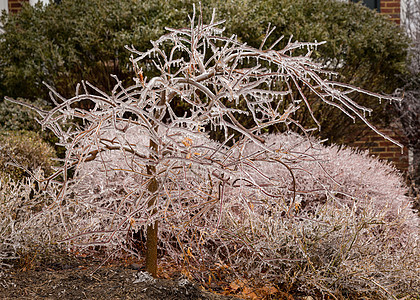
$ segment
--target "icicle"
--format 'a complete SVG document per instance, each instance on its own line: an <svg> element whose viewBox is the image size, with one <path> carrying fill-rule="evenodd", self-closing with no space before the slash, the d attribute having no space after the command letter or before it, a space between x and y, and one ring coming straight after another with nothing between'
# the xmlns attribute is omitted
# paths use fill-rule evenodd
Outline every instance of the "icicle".
<svg viewBox="0 0 420 300"><path fill-rule="evenodd" d="M235 105L238 106L239 104L239 97L240 99L239 95L235 94L234 93L234 97L233 95L235 101Z"/></svg>

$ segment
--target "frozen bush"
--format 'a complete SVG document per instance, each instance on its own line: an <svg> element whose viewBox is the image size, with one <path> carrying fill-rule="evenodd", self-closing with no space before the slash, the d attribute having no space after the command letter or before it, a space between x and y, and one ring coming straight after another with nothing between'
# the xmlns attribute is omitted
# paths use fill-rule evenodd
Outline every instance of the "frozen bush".
<svg viewBox="0 0 420 300"><path fill-rule="evenodd" d="M255 199L257 203L262 201L272 205L259 206L255 202L253 206L262 208L257 215L240 214L226 227L231 230L237 226L238 231L232 231L248 241L242 249L245 253L254 252L259 256L256 264L238 263L246 274L279 280L287 286L296 281L299 288L308 292L315 288L328 294L334 294L338 291L351 291L379 293L385 298L394 295L408 294L419 295L419 282L420 260L419 219L412 207L412 200L406 196L407 189L401 176L395 168L389 164L378 160L365 153L357 153L350 149L340 149L336 146L326 147L314 140L309 140L295 134L267 136L266 142L282 154L285 161L292 162L287 166L293 170L293 179L288 168L271 166L267 161L262 161L258 170L264 170L264 177L276 177L283 188L279 193L282 199L298 198L294 203L285 203L283 210L271 199L261 195ZM241 257L236 251L230 258ZM263 179L259 173L255 173L253 177ZM257 151L253 144L248 151ZM237 193L232 188L232 197ZM273 207L269 211L264 207ZM241 249L237 246L232 248Z"/></svg>
<svg viewBox="0 0 420 300"><path fill-rule="evenodd" d="M156 277L158 249L197 276L206 275L219 265L237 275L267 280L291 286L295 282L305 291L315 290L335 296L345 290L358 291L365 289L386 295L411 293L418 280L412 274L418 271L418 222L408 208L411 202L402 195L401 182L388 166L343 151L345 158L333 148L326 150L317 142L308 138L310 131L293 119L295 112L303 108L308 110L315 124L319 124L312 111L306 92L316 95L321 102L335 107L352 119L361 119L377 133L388 139L371 125L363 115L371 111L355 102L349 96L359 93L393 102L395 98L377 94L331 80L335 76L311 60L311 50L324 43L303 43L290 41L282 50L275 50L278 41L268 48L262 43L258 49L239 42L235 36L228 38L222 36L221 22L212 21L207 25L192 15L190 28L168 29L169 33L152 43L153 48L144 53L130 47L136 84L127 88L115 77L117 84L108 94L83 81L73 98L66 99L52 89L51 95L56 107L49 111L36 110L42 116L41 124L54 132L66 150L66 156L59 170L45 181L61 185L54 196L54 205L44 212L47 216L56 217L67 236L65 242L73 243L79 247L104 246L116 255L120 249L138 255L139 251L133 244L142 242L141 236L146 237L146 270ZM263 136L266 127L278 124L280 128L297 129L303 135ZM148 57L148 67L161 74L151 79L145 78L139 64ZM220 131L223 142L214 142L208 138L208 131ZM379 188L373 186L373 173L380 179L387 179ZM186 111L181 113L173 110L174 103L186 107ZM240 116L249 118L248 128L237 121ZM86 109L77 104L90 101L93 109ZM296 49L306 51L305 55L296 55ZM403 263L395 264L394 257L402 258ZM355 160L355 166L349 165L349 160Z"/></svg>
<svg viewBox="0 0 420 300"><path fill-rule="evenodd" d="M417 275L420 270L419 251L419 219L412 209L411 199L405 196L406 190L402 177L392 165L351 149L340 149L336 146L324 146L314 139L308 139L294 133L287 134L265 136L266 144L281 155L287 166L263 158L260 148L251 143L244 147L242 155L252 157L259 151L261 158L248 166L242 166L230 180L233 184L226 187L225 200L221 208L225 220L218 225L217 207L209 208L201 204L202 210L206 209L208 214L205 221L195 218L197 211L186 207L195 201L186 198L184 214L166 215L160 222L160 238L162 250L180 264L190 263L197 271L223 264L240 274L298 288L307 293L315 289L325 293L336 295L337 291L382 293L384 297L401 293L420 293L415 287L419 282ZM117 206L122 195L126 197L136 188L136 174L128 175L114 170L127 168L124 156L110 151L100 160L87 162L80 169L81 178L75 190L77 200L97 210L94 230L104 230L114 216L112 207L108 215L94 203ZM130 143L139 147L146 147L148 141L141 134L129 129L124 136ZM216 145L213 141L202 137L192 140L196 151L203 151L199 145ZM243 178L243 172L255 181L250 187L237 185L236 181ZM178 243L174 242L174 227L182 228L188 219L188 230L176 231ZM173 181L185 181L185 173L173 175L178 177ZM276 183L263 191L268 178ZM201 169L197 165L194 170L198 175ZM79 222L88 219L81 214ZM103 168L104 164L110 168L107 173ZM184 197L188 196L187 191L181 191ZM218 228L218 233L210 230ZM186 245L181 249L179 243Z"/></svg>
<svg viewBox="0 0 420 300"><path fill-rule="evenodd" d="M17 181L4 174L0 175L0 267L9 266L21 258L21 254L32 253L36 250L45 249L50 245L65 237L65 231L60 228L61 221L59 215L56 210L56 205L53 197L56 193L57 184L51 184L48 186L40 182L43 173L41 169L37 169L33 174L39 178L27 177Z"/></svg>

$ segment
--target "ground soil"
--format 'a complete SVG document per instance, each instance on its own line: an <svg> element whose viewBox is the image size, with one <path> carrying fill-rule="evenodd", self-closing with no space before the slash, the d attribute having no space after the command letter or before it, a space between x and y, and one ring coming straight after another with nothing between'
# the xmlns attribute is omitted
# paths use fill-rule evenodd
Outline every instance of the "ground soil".
<svg viewBox="0 0 420 300"><path fill-rule="evenodd" d="M250 283L243 284L243 281L230 281L227 276L219 280L215 279L209 283L200 283L187 273L179 266L166 262L162 258L158 271L158 278L153 279L144 270L144 262L131 259L131 257L108 260L102 255L76 255L55 250L47 252L39 251L24 255L10 268L0 268L0 300L17 299L62 299L66 300L89 299L116 299L209 300L237 300L241 299L264 300L300 300L331 299L322 295L316 296L308 296L298 292L288 291L268 285L261 287L252 287ZM378 299L371 296L367 297L360 294L355 294L348 297L339 297L334 299Z"/></svg>
<svg viewBox="0 0 420 300"><path fill-rule="evenodd" d="M141 270L141 266L137 264L118 263L114 262L102 265L102 260L90 258L68 260L58 263L39 264L27 270L28 265L7 269L0 270L0 299L131 299L193 299L214 300L241 299L219 294L207 290L180 274L168 279L153 279L149 281L146 273Z"/></svg>

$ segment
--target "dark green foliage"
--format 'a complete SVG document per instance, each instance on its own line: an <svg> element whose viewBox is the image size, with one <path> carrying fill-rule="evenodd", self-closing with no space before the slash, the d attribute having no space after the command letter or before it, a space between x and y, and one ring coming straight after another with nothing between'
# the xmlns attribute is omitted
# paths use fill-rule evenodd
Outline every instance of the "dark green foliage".
<svg viewBox="0 0 420 300"><path fill-rule="evenodd" d="M10 163L22 166L30 171L35 171L39 166L43 169L46 175L51 174L54 163L53 158L56 157L54 148L44 141L42 139L39 134L29 131L0 131L0 175L7 173L12 178L18 180L28 175L25 170L10 164Z"/></svg>
<svg viewBox="0 0 420 300"><path fill-rule="evenodd" d="M38 123L35 118L38 117L35 111L25 107L16 105L16 104L6 101L2 101L4 102L0 102L0 131L4 130L15 131L23 130L32 131L41 131L41 127ZM38 107L45 107L44 101L37 100L39 101L35 101L34 105Z"/></svg>
<svg viewBox="0 0 420 300"><path fill-rule="evenodd" d="M280 44L285 45L293 34L293 40L306 41L328 41L325 45L317 49L313 55L319 62L340 74L335 80L347 83L380 93L392 93L403 84L399 76L406 72L406 60L408 44L408 39L398 25L390 21L385 17L359 4L348 3L332 0L267 0L255 1L227 1L227 5L221 2L219 8L221 14L228 17L227 30L238 34L241 39L254 46L258 46L263 38L269 23L277 27L267 42L268 46L284 34L284 39ZM341 142L342 137L351 135L351 128L352 120L343 116L337 109L323 105L318 102L311 102L322 129L321 134L323 138L328 138L334 142ZM375 108L370 121L379 126L387 125L391 118L388 112L391 106L387 103L378 104L377 100L355 97L354 100L365 106ZM304 123L310 120L306 115L302 115L299 120ZM324 106L320 109L316 109L319 105Z"/></svg>
<svg viewBox="0 0 420 300"><path fill-rule="evenodd" d="M263 1L237 1L231 5L222 4L220 14L230 17L227 23L229 31L237 33L241 39L254 46L258 46L266 32L269 22L278 28L269 38L268 44L273 42L282 35L286 36L281 44L285 45L292 34L294 40L305 41L327 41L326 45L318 48L314 56L331 68L338 71L345 82L371 89L386 92L393 92L396 86L395 75L405 71L405 62L408 44L407 38L398 26L375 12L360 5L346 3L333 0L267 0Z"/></svg>
<svg viewBox="0 0 420 300"><path fill-rule="evenodd" d="M143 1L125 0L121 1L107 0L72 0L46 6L39 4L34 7L26 5L19 15L3 16L2 20L5 32L0 43L1 96L22 97L31 99L42 98L47 98L48 89L42 85L43 80L65 96L70 96L74 94L76 84L82 80L90 81L103 90L110 90L115 83L109 75L114 74L123 79L130 79L129 53L123 47L132 44L141 49L145 49L150 46L150 40L156 38L164 32L164 27L175 25L182 19L187 19L189 7L178 11L168 11L166 1Z"/></svg>
<svg viewBox="0 0 420 300"><path fill-rule="evenodd" d="M165 32L165 27L179 27L188 25L188 15L192 10L193 0L182 1L94 0L63 0L60 5L53 4L45 7L39 4L34 7L26 6L19 15L2 17L5 32L0 43L0 96L48 99L47 88L42 85L43 80L66 97L74 95L76 84L82 80L87 80L102 90L109 91L115 83L109 74L114 74L127 83L132 80L133 75L129 61L129 53L123 46L132 44L140 51L150 48L150 42ZM317 49L313 55L320 63L326 65L340 73L338 80L356 85L375 92L391 93L402 84L397 77L405 72L407 39L398 26L377 13L362 6L333 0L225 0L207 0L202 2L204 18L210 18L212 8L216 8L220 18L226 19L227 34L236 33L241 40L258 47L262 40L270 23L278 28L268 40L267 46L281 36L285 36L280 45L285 45L293 33L293 40L308 41L328 41L325 45ZM334 108L316 109L321 103L313 102L314 111L321 111L323 116L317 115L322 127L322 135L336 142L346 133L352 121L347 118L341 118L341 112ZM380 106L368 99L354 99L363 105L378 108L373 114L372 122L380 125L387 122L387 106ZM310 119L303 114L299 120L303 123ZM340 122L325 122L335 118L340 118Z"/></svg>

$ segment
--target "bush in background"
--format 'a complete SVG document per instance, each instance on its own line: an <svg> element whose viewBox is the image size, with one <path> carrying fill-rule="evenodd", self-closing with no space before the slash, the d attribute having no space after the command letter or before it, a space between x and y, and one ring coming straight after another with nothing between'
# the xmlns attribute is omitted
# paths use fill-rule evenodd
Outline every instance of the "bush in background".
<svg viewBox="0 0 420 300"><path fill-rule="evenodd" d="M34 7L27 5L20 14L2 17L5 32L0 41L0 96L21 97L31 99L41 98L48 99L48 89L42 85L43 80L65 97L70 97L80 80L87 80L103 91L110 91L115 84L108 74L115 74L123 83L131 84L133 75L129 58L130 54L124 49L124 45L133 45L141 52L151 47L150 41L158 38L164 31L165 26L174 28L188 26L187 12L195 1L160 1L64 0L58 5L54 4L46 6L39 4ZM405 59L407 54L408 40L400 28L375 12L359 4L330 0L275 0L251 1L233 0L229 1L206 0L202 1L204 19L208 22L211 16L211 8L216 7L219 17L227 20L226 29L228 34L235 33L241 41L258 48L270 23L277 27L267 42L272 43L283 34L285 39L279 43L284 46L290 38L308 41L327 41L327 44L314 49L313 57L340 74L335 80L359 86L371 91L390 93L403 84L398 75L405 73ZM311 104L321 124L321 138L329 138L331 142L341 142L343 136L350 137L352 120L339 117L340 112L323 104L315 99L311 99ZM376 100L353 95L354 101L376 109L370 121L379 125L388 124L390 117L387 105L379 106ZM299 120L305 127L315 126L307 114L302 111ZM150 69L145 62L143 70L147 76ZM330 123L329 119L340 119L340 122ZM316 112L323 110L322 116ZM244 124L247 119L240 119Z"/></svg>
<svg viewBox="0 0 420 300"><path fill-rule="evenodd" d="M34 111L24 107L17 107L11 103L6 101L0 101L0 131L21 131L25 130L38 132L42 134L41 126L39 124L36 120L37 115ZM38 107L44 107L42 101L35 101L32 103Z"/></svg>
<svg viewBox="0 0 420 300"><path fill-rule="evenodd" d="M53 170L52 168L55 162L53 160L56 156L54 148L43 140L38 133L29 131L0 131L0 173L6 173L14 179L22 179L23 177L30 176L29 172L33 172L40 168L41 168L45 171L45 175L51 174Z"/></svg>
<svg viewBox="0 0 420 300"><path fill-rule="evenodd" d="M49 99L48 90L43 84L44 81L66 97L73 94L76 84L83 80L88 80L104 90L111 90L114 84L109 74L117 75L121 80L131 82L133 74L129 69L129 53L124 49L125 45L135 45L141 49L149 48L151 40L162 34L165 26L177 26L186 21L186 8L183 1L147 1L78 0L74 1L61 1L60 5L52 4L45 6L40 2L34 6L25 5L20 13L15 15L3 15L2 21L4 32L0 41L0 98L6 96L27 98L33 100L37 98Z"/></svg>

